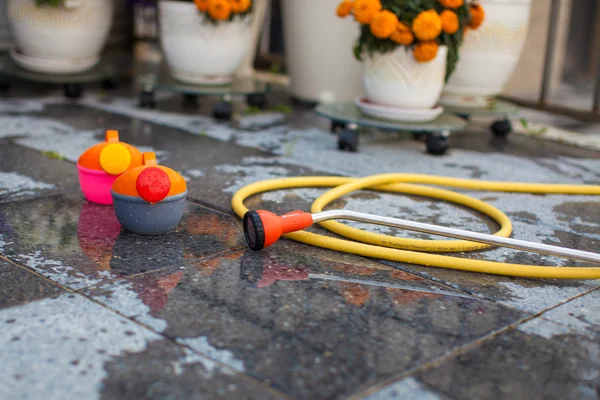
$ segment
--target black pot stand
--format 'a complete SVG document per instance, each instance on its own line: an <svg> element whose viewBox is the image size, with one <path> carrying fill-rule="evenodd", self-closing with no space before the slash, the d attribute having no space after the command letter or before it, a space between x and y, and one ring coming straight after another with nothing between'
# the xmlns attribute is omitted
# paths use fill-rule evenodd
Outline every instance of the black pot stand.
<svg viewBox="0 0 600 400"><path fill-rule="evenodd" d="M17 65L10 56L7 55L1 58L0 67L0 90L5 90L9 89L13 81L21 81L42 84L59 85L63 87L64 95L66 98L73 99L81 98L84 94L84 85L96 83L100 83L104 89L117 89L117 85L116 76L112 67L106 60L102 60L95 66L91 69L85 72L76 74L47 74L25 70Z"/></svg>
<svg viewBox="0 0 600 400"><path fill-rule="evenodd" d="M228 121L232 119L233 111L232 100L236 97L243 96L248 106L261 109L266 109L267 104L266 99L266 93L271 89L268 83L256 80L252 78L240 77L236 78L229 84L202 85L190 84L178 81L171 76L164 68L152 82L145 84L139 92L139 106L142 108L156 108L156 94L161 92L174 93L182 95L183 106L189 108L197 107L199 97L216 97L220 99L213 107L213 115L216 119Z"/></svg>
<svg viewBox="0 0 600 400"><path fill-rule="evenodd" d="M360 127L366 127L401 132L412 132L416 140L424 140L427 152L433 155L443 155L449 147L448 139L451 132L463 130L467 126L467 122L463 119L447 113L443 113L433 121L423 122L403 122L386 120L368 116L362 113L354 103L333 103L319 105L316 109L317 113L331 121L331 132L337 136L337 145L339 150L357 152L359 147Z"/></svg>

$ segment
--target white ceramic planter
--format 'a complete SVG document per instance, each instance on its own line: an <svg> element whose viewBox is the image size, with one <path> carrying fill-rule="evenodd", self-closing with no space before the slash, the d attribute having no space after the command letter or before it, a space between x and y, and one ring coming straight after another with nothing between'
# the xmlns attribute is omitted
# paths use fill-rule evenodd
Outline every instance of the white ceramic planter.
<svg viewBox="0 0 600 400"><path fill-rule="evenodd" d="M251 30L251 38L249 48L243 61L236 72L236 76L253 76L255 73L254 64L257 48L259 44L261 34L262 34L266 16L271 6L271 0L253 0L252 4L253 8L253 14Z"/></svg>
<svg viewBox="0 0 600 400"><path fill-rule="evenodd" d="M113 0L79 0L72 3L70 8L45 6L37 7L34 0L8 0L7 7L7 16L19 54L24 56L27 61L33 63L29 68L27 64L21 66L41 72L59 72L62 65L68 73L82 72L92 67L99 61L101 52L109 35L113 19ZM44 64L48 66L45 71Z"/></svg>
<svg viewBox="0 0 600 400"><path fill-rule="evenodd" d="M480 0L480 4L484 7L486 14L483 24L476 30L468 31L460 50L457 67L447 84L441 100L442 104L480 107L488 105L493 98L500 94L514 71L524 46L528 31L531 0Z"/></svg>
<svg viewBox="0 0 600 400"><path fill-rule="evenodd" d="M174 78L183 82L194 84L225 84L232 81L236 71L243 61L250 47L252 36L252 17L248 16L214 24L207 20L197 9L194 3L164 0L159 2L160 39L163 52L171 73Z"/></svg>
<svg viewBox="0 0 600 400"><path fill-rule="evenodd" d="M294 97L307 101L316 102L351 101L364 93L361 83L361 64L354 57L352 50L356 39L359 34L359 25L350 18L341 19L336 16L336 10L339 0L282 0L286 64L291 81L289 90Z"/></svg>
<svg viewBox="0 0 600 400"><path fill-rule="evenodd" d="M426 109L433 108L438 102L444 86L446 67L447 47L440 46L436 58L428 62L418 62L411 51L400 45L395 51L383 54L375 54L371 57L365 55L364 62L363 82L369 101L376 104L404 109Z"/></svg>

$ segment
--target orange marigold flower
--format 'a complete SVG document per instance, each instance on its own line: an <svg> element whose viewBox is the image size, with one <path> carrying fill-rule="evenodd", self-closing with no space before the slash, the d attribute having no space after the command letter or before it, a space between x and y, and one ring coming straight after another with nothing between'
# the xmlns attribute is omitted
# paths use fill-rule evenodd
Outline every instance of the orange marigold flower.
<svg viewBox="0 0 600 400"><path fill-rule="evenodd" d="M336 10L336 12L337 16L343 18L349 15L354 5L354 1L350 0L343 0L338 6Z"/></svg>
<svg viewBox="0 0 600 400"><path fill-rule="evenodd" d="M383 39L389 38L396 30L399 22L397 16L392 12L387 10L383 10L375 15L373 19L370 24L370 29L372 34L378 38Z"/></svg>
<svg viewBox="0 0 600 400"><path fill-rule="evenodd" d="M459 22L458 17L456 13L450 10L444 10L440 15L442 23L442 27L443 31L449 34L453 34L457 32L459 28Z"/></svg>
<svg viewBox="0 0 600 400"><path fill-rule="evenodd" d="M237 13L242 13L247 12L251 5L251 0L228 0L231 2L232 6L232 12Z"/></svg>
<svg viewBox="0 0 600 400"><path fill-rule="evenodd" d="M232 9L232 5L230 1L226 0L209 0L208 12L211 17L216 20L228 20L231 15Z"/></svg>
<svg viewBox="0 0 600 400"><path fill-rule="evenodd" d="M421 42L416 45L413 51L414 56L417 61L422 62L427 62L433 60L437 55L438 50L439 46L435 41L424 41L426 42Z"/></svg>
<svg viewBox="0 0 600 400"><path fill-rule="evenodd" d="M464 4L464 0L438 0L438 2L442 4L445 7L455 9L462 6Z"/></svg>
<svg viewBox="0 0 600 400"><path fill-rule="evenodd" d="M414 36L410 30L406 25L399 21L396 27L396 31L390 36L390 39L395 42L402 45L408 45L412 44L414 40Z"/></svg>
<svg viewBox="0 0 600 400"><path fill-rule="evenodd" d="M485 12L483 8L480 4L473 4L470 8L471 17L471 21L469 25L470 28L476 29L483 23L485 16Z"/></svg>
<svg viewBox="0 0 600 400"><path fill-rule="evenodd" d="M374 17L382 8L380 0L356 0L353 7L355 19L362 24L370 24L370 23Z"/></svg>
<svg viewBox="0 0 600 400"><path fill-rule="evenodd" d="M424 41L428 41L432 40L436 38L441 34L442 30L442 22L440 17L434 10L422 11L413 21L412 24L412 29L416 37L420 40Z"/></svg>
<svg viewBox="0 0 600 400"><path fill-rule="evenodd" d="M204 12L206 12L208 8L209 2L209 0L194 0L194 2L199 11Z"/></svg>

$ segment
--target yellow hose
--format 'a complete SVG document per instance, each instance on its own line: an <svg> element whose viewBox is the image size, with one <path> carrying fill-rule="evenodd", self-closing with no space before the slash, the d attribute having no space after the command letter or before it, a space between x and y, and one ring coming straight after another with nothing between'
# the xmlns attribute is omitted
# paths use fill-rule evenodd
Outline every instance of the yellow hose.
<svg viewBox="0 0 600 400"><path fill-rule="evenodd" d="M582 185L544 184L483 181L414 174L385 174L363 178L327 177L318 176L275 179L263 181L248 185L237 192L232 199L232 208L240 218L249 210L242 204L250 196L269 191L306 187L335 187L317 198L310 209L312 213L321 212L325 206L342 196L354 191L364 189L408 194L439 199L468 207L490 217L500 225L500 230L494 234L498 236L509 237L512 231L512 225L509 219L503 212L488 204L472 197L447 190L414 184L424 184L478 190L543 194L565 194L600 195L600 186ZM319 224L333 232L356 241L339 239L302 231L291 233L284 236L290 239L315 246L372 258L451 269L500 275L536 278L575 279L600 279L600 267L558 267L512 264L455 257L424 253L422 252L458 252L478 250L492 247L488 245L459 240L422 240L402 238L372 233L353 228L334 221L326 221Z"/></svg>

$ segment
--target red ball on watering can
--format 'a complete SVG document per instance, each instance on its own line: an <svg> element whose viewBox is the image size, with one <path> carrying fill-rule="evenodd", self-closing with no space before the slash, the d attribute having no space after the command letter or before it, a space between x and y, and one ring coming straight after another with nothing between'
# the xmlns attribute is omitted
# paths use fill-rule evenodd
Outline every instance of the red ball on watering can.
<svg viewBox="0 0 600 400"><path fill-rule="evenodd" d="M151 203L156 203L166 198L170 190L171 186L170 179L166 172L158 168L150 167L141 172L136 181L136 187L139 194L143 199Z"/></svg>

